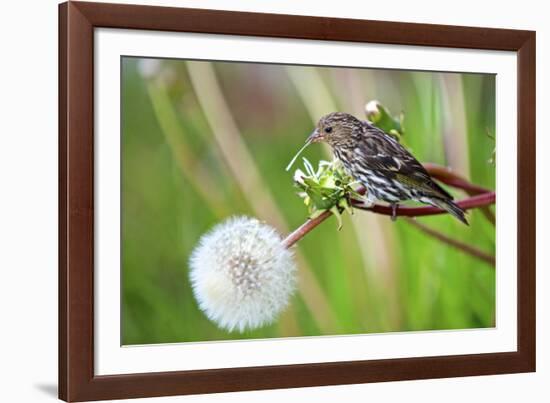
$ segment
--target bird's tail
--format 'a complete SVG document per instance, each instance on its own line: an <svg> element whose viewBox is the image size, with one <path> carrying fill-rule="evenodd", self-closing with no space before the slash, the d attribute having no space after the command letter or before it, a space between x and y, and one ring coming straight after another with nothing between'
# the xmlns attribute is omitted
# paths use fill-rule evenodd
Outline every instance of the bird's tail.
<svg viewBox="0 0 550 403"><path fill-rule="evenodd" d="M450 214L468 226L469 224L465 216L465 211L455 203L452 200L436 198L432 199L433 204L442 209L446 210Z"/></svg>

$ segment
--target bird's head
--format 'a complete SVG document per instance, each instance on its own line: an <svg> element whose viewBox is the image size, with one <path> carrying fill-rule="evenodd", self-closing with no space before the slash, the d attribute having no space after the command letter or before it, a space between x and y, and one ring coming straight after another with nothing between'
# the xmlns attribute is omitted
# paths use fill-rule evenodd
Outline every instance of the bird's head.
<svg viewBox="0 0 550 403"><path fill-rule="evenodd" d="M315 129L307 139L307 143L324 142L328 143L332 148L348 147L352 146L361 134L362 123L360 120L349 114L340 112L335 112L323 116L318 122Z"/></svg>
<svg viewBox="0 0 550 403"><path fill-rule="evenodd" d="M353 149L361 139L363 128L363 124L360 120L349 114L338 112L333 112L322 117L318 122L315 129L310 135L301 149L297 152L285 169L288 171L305 148L312 143L321 142L326 142L335 150L344 151Z"/></svg>

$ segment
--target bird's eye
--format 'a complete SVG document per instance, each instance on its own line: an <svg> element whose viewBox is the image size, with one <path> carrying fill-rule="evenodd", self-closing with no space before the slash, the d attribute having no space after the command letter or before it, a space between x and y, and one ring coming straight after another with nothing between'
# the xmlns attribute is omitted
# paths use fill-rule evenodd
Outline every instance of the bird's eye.
<svg viewBox="0 0 550 403"><path fill-rule="evenodd" d="M326 127L325 129L324 127L324 132L327 133L331 133L332 131L332 127Z"/></svg>

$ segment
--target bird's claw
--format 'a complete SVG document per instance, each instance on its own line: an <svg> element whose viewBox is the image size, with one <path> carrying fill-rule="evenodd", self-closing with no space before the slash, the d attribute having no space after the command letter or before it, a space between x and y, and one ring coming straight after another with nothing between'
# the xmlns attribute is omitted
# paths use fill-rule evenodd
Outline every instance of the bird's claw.
<svg viewBox="0 0 550 403"><path fill-rule="evenodd" d="M398 204L396 203L392 203L391 206L392 212L391 219L394 223L395 222L397 218L397 214Z"/></svg>

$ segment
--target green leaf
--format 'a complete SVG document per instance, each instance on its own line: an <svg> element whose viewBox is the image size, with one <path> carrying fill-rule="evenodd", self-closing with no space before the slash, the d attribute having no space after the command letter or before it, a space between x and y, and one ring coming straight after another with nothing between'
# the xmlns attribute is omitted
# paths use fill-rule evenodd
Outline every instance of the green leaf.
<svg viewBox="0 0 550 403"><path fill-rule="evenodd" d="M341 212L346 211L351 214L353 211L351 206L348 201L350 197L361 197L356 191L357 182L345 172L341 164L336 159L331 162L323 160L319 161L318 165L316 170L313 166L307 159L303 158L305 173L298 168L294 174L294 179L296 187L302 191L297 194L303 198L305 204L308 209L310 218L314 217L325 211L330 210L333 214L337 216L338 224L338 228L342 227Z"/></svg>

